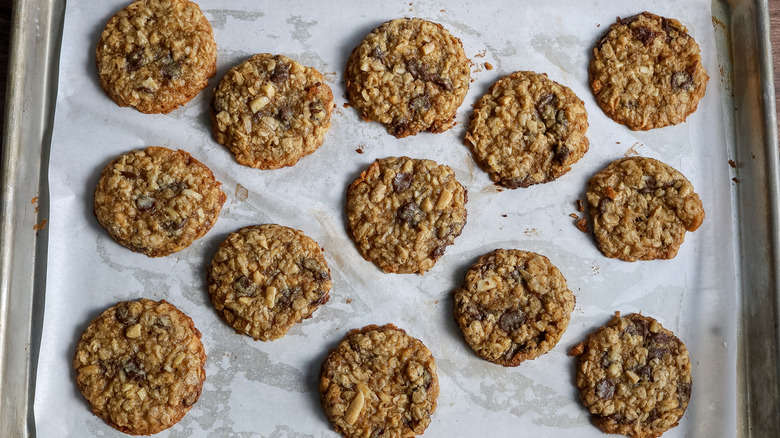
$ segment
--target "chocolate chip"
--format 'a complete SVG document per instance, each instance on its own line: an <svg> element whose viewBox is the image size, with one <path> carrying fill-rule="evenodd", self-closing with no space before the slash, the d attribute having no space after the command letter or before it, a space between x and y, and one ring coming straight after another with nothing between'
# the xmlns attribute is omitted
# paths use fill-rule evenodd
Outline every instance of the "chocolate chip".
<svg viewBox="0 0 780 438"><path fill-rule="evenodd" d="M121 369L130 380L137 382L141 382L145 380L147 374L137 362L135 358L133 358L123 364Z"/></svg>
<svg viewBox="0 0 780 438"><path fill-rule="evenodd" d="M640 26L632 29L632 33L634 37L638 39L642 42L644 46L649 46L653 41L656 37L660 35L658 32L655 32L644 26Z"/></svg>
<svg viewBox="0 0 780 438"><path fill-rule="evenodd" d="M487 315L487 312L478 305L472 302L468 302L464 307L464 313L466 313L471 320L478 321L483 321Z"/></svg>
<svg viewBox="0 0 780 438"><path fill-rule="evenodd" d="M642 319L635 318L637 319L630 319L631 323L626 326L625 332L632 335L637 336L645 337L649 331L646 322Z"/></svg>
<svg viewBox="0 0 780 438"><path fill-rule="evenodd" d="M436 247L431 251L430 256L435 259L440 257L444 254L446 249L446 245L441 245Z"/></svg>
<svg viewBox="0 0 780 438"><path fill-rule="evenodd" d="M181 62L177 60L174 60L171 54L170 54L161 61L161 72L162 76L168 79L176 79L180 77L181 71Z"/></svg>
<svg viewBox="0 0 780 438"><path fill-rule="evenodd" d="M596 396L601 399L610 399L613 397L615 389L615 384L613 380L608 378L600 380L596 385L595 390Z"/></svg>
<svg viewBox="0 0 780 438"><path fill-rule="evenodd" d="M143 211L152 210L155 205L155 199L147 195L140 195L136 200L136 204L139 211Z"/></svg>
<svg viewBox="0 0 780 438"><path fill-rule="evenodd" d="M171 327L171 321L169 316L163 316L155 319L153 326L164 329L165 330L169 330Z"/></svg>
<svg viewBox="0 0 780 438"><path fill-rule="evenodd" d="M293 111L288 105L284 104L278 108L276 116L282 123L287 128L289 128L289 123L293 117Z"/></svg>
<svg viewBox="0 0 780 438"><path fill-rule="evenodd" d="M179 193L184 190L189 188L189 184L184 181L174 180L174 181L160 186L160 190L171 190L177 193Z"/></svg>
<svg viewBox="0 0 780 438"><path fill-rule="evenodd" d="M319 296L320 297L311 304L316 305L322 305L326 304L329 300L330 296L324 293L324 291L318 291Z"/></svg>
<svg viewBox="0 0 780 438"><path fill-rule="evenodd" d="M525 313L518 309L512 309L503 313L499 319L499 326L504 332L511 333L520 329L526 321L527 317Z"/></svg>
<svg viewBox="0 0 780 438"><path fill-rule="evenodd" d="M300 286L296 286L292 288L285 288L280 291L276 297L275 308L288 308L292 306L292 297L294 292L300 290Z"/></svg>
<svg viewBox="0 0 780 438"><path fill-rule="evenodd" d="M310 258L304 258L301 262L301 266L312 273L315 279L324 280L328 280L331 278L327 270L322 270L323 266L316 259Z"/></svg>
<svg viewBox="0 0 780 438"><path fill-rule="evenodd" d="M416 225L424 219L425 214L416 203L410 201L401 206L397 211L397 219L403 223L405 223L411 228L416 227Z"/></svg>
<svg viewBox="0 0 780 438"><path fill-rule="evenodd" d="M129 325L133 325L138 323L138 317L132 314L127 305L122 305L117 308L116 313L116 319L123 324Z"/></svg>
<svg viewBox="0 0 780 438"><path fill-rule="evenodd" d="M139 47L135 49L126 56L126 68L128 72L133 72L139 69L143 66L144 62L143 55L143 48Z"/></svg>
<svg viewBox="0 0 780 438"><path fill-rule="evenodd" d="M652 341L658 344L667 344L672 340L672 336L663 332L659 332L651 335Z"/></svg>
<svg viewBox="0 0 780 438"><path fill-rule="evenodd" d="M530 186L534 184L535 182L532 176L528 175L523 178L515 178L504 180L500 183L506 187L513 189L520 187L525 188Z"/></svg>
<svg viewBox="0 0 780 438"><path fill-rule="evenodd" d="M382 51L380 47L376 46L370 53L370 56L378 60L383 63L385 62L386 54L384 51Z"/></svg>
<svg viewBox="0 0 780 438"><path fill-rule="evenodd" d="M411 110L415 112L424 112L430 109L430 102L427 95L422 95L416 97L412 99L409 105Z"/></svg>
<svg viewBox="0 0 780 438"><path fill-rule="evenodd" d="M651 347L649 348L648 349L648 355L647 360L649 361L653 359L660 358L658 359L662 358L665 354L669 353L669 349L663 348L657 348Z"/></svg>
<svg viewBox="0 0 780 438"><path fill-rule="evenodd" d="M602 355L601 362L600 360L601 367L606 368L611 364L611 362L607 353L605 353Z"/></svg>
<svg viewBox="0 0 780 438"><path fill-rule="evenodd" d="M153 90L147 87L139 87L138 90L148 94L153 94L154 92Z"/></svg>
<svg viewBox="0 0 780 438"><path fill-rule="evenodd" d="M566 160L569 156L571 151L566 145L559 141L556 145L554 154L554 158L561 164L564 164Z"/></svg>
<svg viewBox="0 0 780 438"><path fill-rule="evenodd" d="M126 171L121 171L121 175L128 179L135 179L139 176L134 173Z"/></svg>
<svg viewBox="0 0 780 438"><path fill-rule="evenodd" d="M410 186L413 181L413 174L410 172L403 172L395 175L392 182L393 187L395 192L400 192L405 190L410 187Z"/></svg>
<svg viewBox="0 0 780 438"><path fill-rule="evenodd" d="M199 394L196 392L192 392L182 399L182 405L186 407L190 407L191 406L197 401Z"/></svg>
<svg viewBox="0 0 780 438"><path fill-rule="evenodd" d="M326 114L325 107L322 101L318 100L310 103L309 106L310 114L310 118L316 122L321 122L325 118Z"/></svg>
<svg viewBox="0 0 780 438"><path fill-rule="evenodd" d="M242 296L253 297L257 295L259 291L256 285L252 281L252 280L245 276L241 276L233 282L233 289L237 296Z"/></svg>
<svg viewBox="0 0 780 438"><path fill-rule="evenodd" d="M653 408L648 414L646 422L647 421L652 422L657 419L660 418L658 414L657 408Z"/></svg>
<svg viewBox="0 0 780 438"><path fill-rule="evenodd" d="M688 72L684 71L672 73L671 81L671 85L672 89L676 90L680 90L690 92L694 90L694 85L692 76Z"/></svg>
<svg viewBox="0 0 780 438"><path fill-rule="evenodd" d="M181 230L187 222L186 218L181 220L179 221L169 221L165 222L160 226L164 229L170 232Z"/></svg>
<svg viewBox="0 0 780 438"><path fill-rule="evenodd" d="M640 377L640 381L650 382L654 382L654 380L652 376L652 369L650 365L646 364L635 371L638 376Z"/></svg>
<svg viewBox="0 0 780 438"><path fill-rule="evenodd" d="M688 382L678 381L677 388L678 401L681 406L685 406L689 402L691 395L692 387L692 383Z"/></svg>
<svg viewBox="0 0 780 438"><path fill-rule="evenodd" d="M276 66L270 77L270 80L275 83L280 83L285 81L289 79L290 73L290 65L286 63L281 61L277 58L276 60L277 62Z"/></svg>
<svg viewBox="0 0 780 438"><path fill-rule="evenodd" d="M523 349L521 345L516 343L512 342L507 350L505 351L504 356L504 360L509 361L520 351Z"/></svg>
<svg viewBox="0 0 780 438"><path fill-rule="evenodd" d="M609 198L605 197L601 199L600 200L598 204L598 209L599 213L603 215L607 213L609 206L608 208L609 204L613 201Z"/></svg>
<svg viewBox="0 0 780 438"><path fill-rule="evenodd" d="M449 79L443 78L437 73L432 73L428 71L422 61L415 59L406 60L406 69L414 79L419 79L426 82L431 82L447 91L451 91L453 87L451 82Z"/></svg>
<svg viewBox="0 0 780 438"><path fill-rule="evenodd" d="M389 133L394 136L399 137L408 135L409 131L409 121L405 119L402 119L389 128Z"/></svg>

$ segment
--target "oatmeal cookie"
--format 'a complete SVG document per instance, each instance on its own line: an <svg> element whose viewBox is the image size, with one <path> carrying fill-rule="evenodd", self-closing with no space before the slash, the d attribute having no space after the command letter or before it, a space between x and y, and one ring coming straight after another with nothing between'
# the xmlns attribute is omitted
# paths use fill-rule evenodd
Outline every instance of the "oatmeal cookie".
<svg viewBox="0 0 780 438"><path fill-rule="evenodd" d="M329 353L322 366L320 386L321 401L325 412L337 431L349 438L381 436L391 438L412 437L423 433L430 423L430 418L436 408L439 389L436 366L433 356L423 343L391 324L380 326L372 325L350 331L338 346Z"/></svg>
<svg viewBox="0 0 780 438"><path fill-rule="evenodd" d="M192 242L206 234L216 222L226 197L209 168L181 149L176 151L162 147L149 147L123 154L109 163L102 172L94 194L94 212L99 222L117 242L134 251L153 257L165 256L188 247Z"/></svg>
<svg viewBox="0 0 780 438"><path fill-rule="evenodd" d="M109 20L96 47L96 60L100 83L110 98L120 106L132 106L144 113L167 113L179 106L188 102L208 85L208 81L216 72L216 46L211 25L195 3L185 0L138 0L121 10Z"/></svg>
<svg viewBox="0 0 780 438"><path fill-rule="evenodd" d="M293 325L311 316L318 306L327 302L332 283L327 263L319 246L300 231L274 224L245 227L231 234L220 246L208 270L207 281L211 300L220 315L239 333L243 333L263 341L281 338Z"/></svg>
<svg viewBox="0 0 780 438"><path fill-rule="evenodd" d="M544 256L527 251L498 249L481 257L469 268L463 285L454 292L454 316L469 346L483 359L505 366L518 366L522 361L533 359L550 351L557 343L567 328L575 303L575 295L568 289L565 279L558 269Z"/></svg>
<svg viewBox="0 0 780 438"><path fill-rule="evenodd" d="M466 144L470 146L476 160L494 182L508 188L525 187L554 180L567 172L588 150L589 142L585 134L588 128L587 114L583 101L576 96L572 90L547 78L546 74L522 71L507 76L493 84L487 93L475 104L468 131L465 136Z"/></svg>
<svg viewBox="0 0 780 438"><path fill-rule="evenodd" d="M576 381L582 402L591 411L593 423L606 433L616 433L636 438L658 437L671 428L677 426L689 403L692 388L691 367L688 351L683 343L671 332L662 327L655 319L637 314L632 314L622 317L618 311L608 324L600 328L572 350L572 355L580 355Z"/></svg>
<svg viewBox="0 0 780 438"><path fill-rule="evenodd" d="M647 130L681 123L696 110L699 101L705 94L708 76L702 64L699 46L679 21L658 16L647 12L624 19L620 19L607 30L595 46L589 68L590 84L599 105L610 118L635 130Z"/></svg>
<svg viewBox="0 0 780 438"><path fill-rule="evenodd" d="M312 67L305 67L284 55L257 54L239 65L234 67L224 76L215 92L211 113L213 130L216 140L230 149L240 164L261 169L273 169L294 165L301 158L315 151L323 142L324 136L331 125L330 119L334 104L331 89L325 82L322 74Z"/></svg>
<svg viewBox="0 0 780 438"><path fill-rule="evenodd" d="M349 187L347 195L347 213L350 233L363 257L389 273L423 273L433 267L438 259L460 234L466 222L466 209L467 193L448 166L438 164L434 161L404 157L388 157L374 162Z"/></svg>
<svg viewBox="0 0 780 438"><path fill-rule="evenodd" d="M701 201L690 182L679 172L670 166L655 159L643 157L629 157L614 161L590 180L586 194L593 223L593 232L599 248L605 256L633 262L638 260L671 259L676 255L687 231L695 231L702 223L705 215Z"/></svg>
<svg viewBox="0 0 780 438"><path fill-rule="evenodd" d="M94 414L100 417L113 427L125 433L135 435L150 435L171 427L179 421L199 398L205 378L205 366L206 356L200 339L201 334L194 326L192 319L167 302L142 299L138 301L121 302L106 310L91 323L81 336L73 362L77 374L76 381L81 392L87 400Z"/></svg>
<svg viewBox="0 0 780 438"><path fill-rule="evenodd" d="M359 110L363 119L369 121L377 121L385 125L389 133L399 138L415 135L422 130L438 133L448 130L453 124L456 111L463 101L468 90L470 79L470 66L460 41L439 24L416 18L403 18L386 22L370 32L351 54L347 63L345 76L349 102Z"/></svg>

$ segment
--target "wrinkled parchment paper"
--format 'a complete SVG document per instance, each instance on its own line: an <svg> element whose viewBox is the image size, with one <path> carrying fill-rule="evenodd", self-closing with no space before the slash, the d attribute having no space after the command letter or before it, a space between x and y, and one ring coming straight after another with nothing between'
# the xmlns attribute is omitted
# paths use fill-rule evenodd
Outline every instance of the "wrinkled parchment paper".
<svg viewBox="0 0 780 438"><path fill-rule="evenodd" d="M722 88L709 1L560 0L556 2L366 2L362 1L276 2L202 0L200 5L213 26L218 47L218 73L192 102L166 115L147 115L115 105L99 87L93 50L106 21L128 2L68 0L59 70L59 87L50 165L51 217L43 335L35 391L35 422L38 436L122 437L93 414L77 389L71 363L79 336L93 318L118 301L142 298L167 300L192 317L202 334L208 358L203 396L181 422L159 436L337 437L320 406L317 388L320 363L350 328L392 322L423 341L436 356L442 395L425 437L508 436L601 436L579 400L574 382L576 360L567 351L618 311L652 315L687 343L693 364L693 396L685 417L666 437L731 437L736 429L736 277L732 236L731 184L722 110ZM344 107L343 69L350 51L374 26L401 16L420 17L439 22L461 39L472 64L472 86L457 116L458 125L443 134L424 133L400 140L390 136L380 124L360 121L356 110ZM346 231L344 208L347 185L374 160L393 154L432 159L451 166L469 192L468 224L432 270L423 276L384 274L358 254ZM259 52L281 53L322 72L333 89L337 107L323 146L291 168L265 171L239 166L227 149L213 141L208 113L212 90L229 68ZM498 190L474 163L462 140L472 104L500 77L517 70L534 70L570 87L585 102L589 115L590 151L560 180L524 189ZM206 293L205 270L222 239L239 227L273 222L303 230L323 247L334 278L330 301L280 340L263 343L235 333L215 313ZM607 118L597 106L587 84L587 66L593 44L615 19L641 12L650 5L655 14L681 19L702 47L703 60L711 77L705 97L687 123L648 132L633 132ZM92 213L93 192L100 170L115 156L150 144L184 149L212 168L228 197L216 227L186 250L168 257L153 259L118 246L99 225ZM479 359L465 344L451 314L452 292L477 257L498 247L528 250L546 255L561 270L578 299L568 330L552 352L514 368L504 368ZM688 237L674 260L630 263L602 257L589 234L579 232L572 217L588 179L612 160L634 154L661 159L685 174L701 196L707 216L701 228Z"/></svg>

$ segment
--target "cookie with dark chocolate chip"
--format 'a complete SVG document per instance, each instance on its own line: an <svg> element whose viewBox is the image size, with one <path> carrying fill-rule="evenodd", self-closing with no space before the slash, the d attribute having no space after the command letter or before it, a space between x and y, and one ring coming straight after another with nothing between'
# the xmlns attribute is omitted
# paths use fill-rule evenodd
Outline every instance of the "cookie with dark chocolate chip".
<svg viewBox="0 0 780 438"><path fill-rule="evenodd" d="M376 436L391 437L413 437L425 431L436 408L439 391L436 363L430 351L422 342L391 324L380 326L372 325L350 331L337 347L329 353L322 365L319 387L323 409L337 432L348 438Z"/></svg>
<svg viewBox="0 0 780 438"><path fill-rule="evenodd" d="M670 428L677 426L689 403L692 389L691 366L688 351L682 341L653 318L634 313L623 317L617 312L607 325L600 328L572 350L572 355L578 355L579 359L576 383L583 403L592 414L592 422L606 433L615 433L637 438L659 437Z"/></svg>
<svg viewBox="0 0 780 438"><path fill-rule="evenodd" d="M466 222L466 191L456 178L451 168L433 161L403 157L388 157L374 162L349 187L347 195L347 214L350 234L364 258L374 263L384 271L391 273L423 273L430 269L460 234Z"/></svg>
<svg viewBox="0 0 780 438"><path fill-rule="evenodd" d="M596 44L589 68L590 84L599 105L610 118L635 130L647 130L681 123L697 109L698 103L705 93L708 79L707 72L702 64L699 45L687 32L687 28L677 20L658 16L648 12L643 13L613 23Z"/></svg>
<svg viewBox="0 0 780 438"><path fill-rule="evenodd" d="M554 180L566 173L588 151L589 143L585 135L588 128L587 113L582 100L569 88L551 80L544 74L522 71L504 77L492 85L487 93L477 101L470 119L470 125L465 137L466 144L470 146L475 159L496 184L510 188L525 187Z"/></svg>
<svg viewBox="0 0 780 438"><path fill-rule="evenodd" d="M614 161L590 179L586 195L593 226L593 233L599 248L605 256L633 262L639 260L668 259L675 257L685 237L686 231L695 231L703 222L705 215L701 200L690 182L681 173L670 166L655 159L643 157L629 157Z"/></svg>
<svg viewBox="0 0 780 438"><path fill-rule="evenodd" d="M151 435L173 426L187 413L199 398L205 378L205 352L200 339L201 335L190 318L168 302L143 299L137 301L120 302L106 310L91 323L83 333L77 346L73 364L76 371L76 383L95 414L119 431L133 435Z"/></svg>
<svg viewBox="0 0 780 438"><path fill-rule="evenodd" d="M220 246L208 270L207 281L211 301L223 319L240 333L246 334L257 340L267 341L281 338L294 325L311 316L318 307L328 301L332 283L329 268L319 245L301 231L274 224L246 227L230 234Z"/></svg>
<svg viewBox="0 0 780 438"><path fill-rule="evenodd" d="M211 26L196 3L185 0L138 0L125 7L109 20L96 47L96 61L101 85L111 99L121 106L132 106L144 113L167 113L190 100L208 85L208 81L216 72L216 47Z"/></svg>
<svg viewBox="0 0 780 438"><path fill-rule="evenodd" d="M440 24L417 18L403 18L386 22L370 32L353 51L348 60L345 74L349 103L359 110L363 119L383 123L390 134L399 138L415 135L422 130L437 133L445 131L453 125L456 112L463 101L468 90L470 79L470 67L460 40L454 37Z"/></svg>
<svg viewBox="0 0 780 438"><path fill-rule="evenodd" d="M149 147L143 150L135 150L122 155L111 161L102 171L94 196L94 212L98 220L114 240L133 251L152 257L165 256L184 249L194 241L207 233L216 222L226 197L210 169L186 152L162 147Z"/></svg>
<svg viewBox="0 0 780 438"><path fill-rule="evenodd" d="M471 266L461 287L454 292L454 316L468 345L483 359L505 366L515 366L549 352L558 342L567 328L576 300L559 270L544 256L527 251L498 249L481 257Z"/></svg>
<svg viewBox="0 0 780 438"><path fill-rule="evenodd" d="M266 54L256 55L232 69L224 76L215 92L211 110L212 126L216 140L230 149L240 164L261 169L274 169L294 165L303 157L313 152L323 143L325 134L331 126L331 115L334 105L331 89L325 82L323 75L314 68L304 66L286 56Z"/></svg>

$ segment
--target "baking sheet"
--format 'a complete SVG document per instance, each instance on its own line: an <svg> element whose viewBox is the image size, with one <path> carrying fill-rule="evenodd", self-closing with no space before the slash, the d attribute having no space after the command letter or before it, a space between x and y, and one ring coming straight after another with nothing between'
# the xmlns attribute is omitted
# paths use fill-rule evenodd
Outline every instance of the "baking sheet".
<svg viewBox="0 0 780 438"><path fill-rule="evenodd" d="M168 300L192 317L201 331L208 358L203 396L181 422L160 436L336 436L318 404L317 382L321 360L350 328L393 322L424 342L437 358L441 388L440 403L425 436L461 436L525 432L545 436L601 436L579 401L574 383L575 361L565 353L618 310L654 316L686 343L692 355L694 386L691 403L681 425L664 436L723 436L736 431L736 266L732 233L731 178L723 120L721 87L709 1L656 2L652 12L680 19L702 47L703 61L712 79L697 112L685 124L647 132L632 132L606 118L595 103L586 82L590 48L616 16L629 16L646 9L643 1L564 1L523 9L512 3L460 2L456 5L420 2L370 3L357 1L269 4L245 1L199 3L214 27L218 49L218 72L208 88L187 105L167 115L146 115L114 105L100 89L94 66L94 46L106 21L127 2L67 2L49 179L51 194L50 237L44 322L35 392L35 425L38 436L123 436L92 415L75 385L71 361L79 334L102 310L116 302L143 297ZM473 65L473 84L458 114L458 126L446 132L395 140L379 124L362 122L353 108L343 108L342 70L351 49L377 24L404 15L439 21L460 39ZM394 154L432 159L451 166L469 191L469 223L434 268L423 276L384 274L360 256L347 235L343 210L346 186L375 159ZM471 104L499 77L517 70L541 71L577 92L589 111L591 149L570 173L551 183L518 190L498 190L474 164L462 140ZM281 53L322 71L334 92L337 109L323 147L291 168L265 171L242 167L211 137L208 109L212 89L230 67L259 52ZM330 302L280 340L262 343L234 333L215 313L206 294L205 269L226 234L243 226L271 222L299 228L323 246L334 278ZM181 252L159 260L133 253L113 242L91 214L92 194L101 168L116 155L151 144L183 149L211 167L229 197L217 224L206 236ZM475 258L498 247L531 250L548 256L565 275L578 300L568 331L553 352L511 370L480 360L468 349L451 317L451 293ZM701 197L708 216L699 230L689 235L675 260L632 263L603 258L589 236L577 230L571 215L588 179L609 162L629 153L662 159L688 176Z"/></svg>

